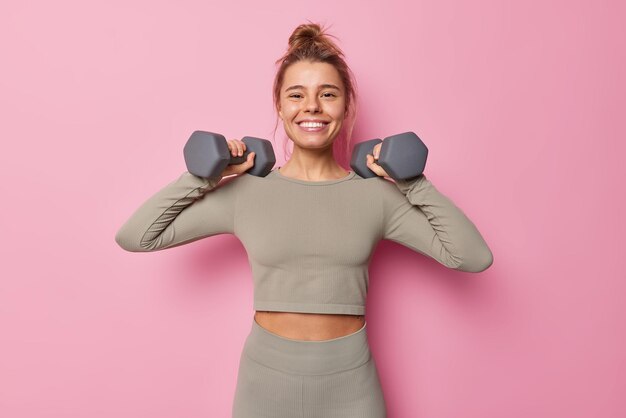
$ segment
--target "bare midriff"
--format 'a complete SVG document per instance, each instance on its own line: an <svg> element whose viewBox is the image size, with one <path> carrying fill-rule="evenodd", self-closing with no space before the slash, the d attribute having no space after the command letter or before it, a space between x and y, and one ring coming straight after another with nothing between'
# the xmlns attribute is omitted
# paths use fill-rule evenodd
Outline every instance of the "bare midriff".
<svg viewBox="0 0 626 418"><path fill-rule="evenodd" d="M341 337L355 332L361 329L365 322L364 316L355 315L333 314L300 313L290 312L267 311L255 311L254 320L262 327L270 332L286 338L299 340L312 341L318 341L331 339Z"/></svg>

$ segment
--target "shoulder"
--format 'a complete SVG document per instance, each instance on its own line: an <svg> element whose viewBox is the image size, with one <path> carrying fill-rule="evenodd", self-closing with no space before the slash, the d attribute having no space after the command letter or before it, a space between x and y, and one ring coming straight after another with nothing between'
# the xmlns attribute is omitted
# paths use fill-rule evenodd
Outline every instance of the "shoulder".
<svg viewBox="0 0 626 418"><path fill-rule="evenodd" d="M245 172L240 174L224 177L220 183L220 187L225 189L232 190L232 193L243 194L254 194L256 195L265 193L273 187L270 186L277 183L273 177L273 173L271 171L266 177L256 176Z"/></svg>
<svg viewBox="0 0 626 418"><path fill-rule="evenodd" d="M247 187L253 180L254 176L244 173L242 174L222 177L216 187L212 189L213 192L223 194L236 194L240 193L242 189Z"/></svg>
<svg viewBox="0 0 626 418"><path fill-rule="evenodd" d="M391 203L399 204L406 200L406 196L402 192L394 181L388 179L380 176L364 178L356 174L353 180L356 185L360 186L367 195L374 196L379 199L388 204Z"/></svg>
<svg viewBox="0 0 626 418"><path fill-rule="evenodd" d="M371 187L379 193L385 196L403 196L403 194L400 190L397 184L393 181L383 177L378 176L378 177L369 178L364 180L369 181L369 187Z"/></svg>

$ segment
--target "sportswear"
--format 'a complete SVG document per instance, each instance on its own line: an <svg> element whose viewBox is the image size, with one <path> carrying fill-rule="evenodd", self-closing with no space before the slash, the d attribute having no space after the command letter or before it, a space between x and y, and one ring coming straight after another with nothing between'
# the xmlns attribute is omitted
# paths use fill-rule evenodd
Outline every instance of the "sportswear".
<svg viewBox="0 0 626 418"><path fill-rule="evenodd" d="M172 248L217 234L233 234L241 241L247 253L253 276L255 310L363 315L368 288L368 263L378 242L383 239L391 240L429 257L449 268L467 272L481 272L493 263L492 253L474 224L450 199L438 191L424 174L409 180L392 181L382 177L363 178L353 171L338 180L306 181L285 176L276 168L264 177L258 177L246 173L225 178L218 177L202 178L185 172L144 202L116 233L115 240L123 249L134 252L148 252Z"/></svg>

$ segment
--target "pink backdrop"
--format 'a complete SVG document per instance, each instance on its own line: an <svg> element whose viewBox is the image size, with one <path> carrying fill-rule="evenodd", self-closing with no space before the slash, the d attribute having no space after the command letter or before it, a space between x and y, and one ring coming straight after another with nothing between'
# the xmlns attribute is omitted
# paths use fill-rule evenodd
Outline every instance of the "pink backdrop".
<svg viewBox="0 0 626 418"><path fill-rule="evenodd" d="M181 149L193 129L212 130L236 139L248 135L270 138L275 120L270 97L275 61L285 50L290 31L308 19L328 25L344 50L360 87L360 117L354 138L358 141L413 130L431 149L426 172L435 185L470 216L494 252L494 264L486 272L475 274L452 271L398 244L382 240L372 261L367 325L391 418L619 417L625 409L626 365L623 255L625 230L624 174L625 44L623 1L447 1L319 2L66 1L5 1L0 8L0 75L2 231L0 299L0 417L152 417L229 417L240 353L252 321L252 281L245 250L235 236L222 235L158 253L136 254L123 251L114 241L115 232L139 204L185 170Z"/></svg>

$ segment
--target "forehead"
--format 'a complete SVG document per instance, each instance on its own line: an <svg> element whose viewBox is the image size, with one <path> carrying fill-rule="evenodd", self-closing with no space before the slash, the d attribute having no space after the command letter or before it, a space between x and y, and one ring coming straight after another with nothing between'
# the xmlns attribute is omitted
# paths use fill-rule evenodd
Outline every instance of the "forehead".
<svg viewBox="0 0 626 418"><path fill-rule="evenodd" d="M299 61L292 65L285 71L283 83L284 89L297 84L307 87L315 87L322 84L334 84L341 87L342 85L339 74L335 67L328 63L303 61Z"/></svg>

